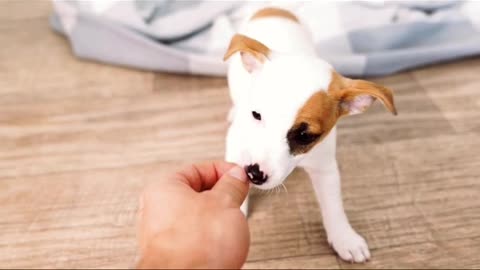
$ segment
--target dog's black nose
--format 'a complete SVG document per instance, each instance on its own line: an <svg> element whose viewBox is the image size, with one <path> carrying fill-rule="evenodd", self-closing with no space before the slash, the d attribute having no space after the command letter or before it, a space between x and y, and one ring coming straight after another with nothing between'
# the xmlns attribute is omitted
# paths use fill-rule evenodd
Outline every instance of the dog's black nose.
<svg viewBox="0 0 480 270"><path fill-rule="evenodd" d="M258 164L253 164L245 167L245 170L248 177L252 183L257 185L261 185L267 181L268 177L268 175L264 174L263 171L261 171Z"/></svg>

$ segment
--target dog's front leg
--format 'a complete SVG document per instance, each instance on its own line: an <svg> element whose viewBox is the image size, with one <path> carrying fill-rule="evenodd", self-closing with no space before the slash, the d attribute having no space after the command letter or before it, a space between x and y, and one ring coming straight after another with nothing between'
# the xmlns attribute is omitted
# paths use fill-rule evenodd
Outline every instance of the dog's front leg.
<svg viewBox="0 0 480 270"><path fill-rule="evenodd" d="M344 211L341 195L341 188L338 168L336 162L328 168L305 168L310 177L319 203L321 208L323 223L326 230L329 243L344 261L364 262L370 258L369 250L365 240L358 234L352 228Z"/></svg>

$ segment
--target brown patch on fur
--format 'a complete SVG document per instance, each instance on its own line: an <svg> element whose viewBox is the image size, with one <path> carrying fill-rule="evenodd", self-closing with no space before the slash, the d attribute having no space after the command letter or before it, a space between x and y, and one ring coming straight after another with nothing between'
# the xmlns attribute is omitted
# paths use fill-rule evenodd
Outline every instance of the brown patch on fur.
<svg viewBox="0 0 480 270"><path fill-rule="evenodd" d="M351 79L347 78L344 77L335 71L332 71L332 76L331 81L329 85L328 92L332 93L333 92L341 90L346 88L346 86L350 83Z"/></svg>
<svg viewBox="0 0 480 270"><path fill-rule="evenodd" d="M287 10L279 8L271 7L267 8L265 8L258 11L252 16L251 20L268 17L279 17L283 18L299 23L298 19L294 14Z"/></svg>
<svg viewBox="0 0 480 270"><path fill-rule="evenodd" d="M315 146L317 142L321 141L329 132L335 124L339 116L338 113L338 101L329 95L324 91L318 91L310 97L302 108L298 112L295 122L290 130L293 131L298 128L304 123L306 123L308 127L307 132L311 134L319 135L319 137L312 143L308 145L296 145L289 142L290 148L290 152L294 155L305 153Z"/></svg>
<svg viewBox="0 0 480 270"><path fill-rule="evenodd" d="M256 40L241 34L235 34L232 38L229 46L224 56L224 61L231 57L235 52L249 53L262 63L264 63L266 59L268 59L270 53L270 49L262 43Z"/></svg>
<svg viewBox="0 0 480 270"><path fill-rule="evenodd" d="M380 99L388 110L396 115L397 113L394 103L392 91L384 87L369 81L348 79L333 71L331 81L327 92L323 91L319 91L313 94L299 111L294 123L287 136L291 154L295 155L306 153L325 137L329 133L336 123L339 118L350 113L343 104L350 102L356 97L360 95L366 95ZM292 133L303 126L307 126L307 133L320 136L308 145L301 145L294 142Z"/></svg>
<svg viewBox="0 0 480 270"><path fill-rule="evenodd" d="M298 123L305 122L309 124L309 131L313 133L318 134L328 131L328 127L332 127L337 117L337 106L338 102L323 91L318 91L309 98L305 104L300 110L298 114L295 122Z"/></svg>

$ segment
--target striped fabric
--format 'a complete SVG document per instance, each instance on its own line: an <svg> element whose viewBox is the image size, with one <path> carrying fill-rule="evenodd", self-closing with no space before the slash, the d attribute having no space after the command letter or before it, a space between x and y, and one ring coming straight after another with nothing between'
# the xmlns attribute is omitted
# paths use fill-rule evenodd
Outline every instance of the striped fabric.
<svg viewBox="0 0 480 270"><path fill-rule="evenodd" d="M54 0L54 13L49 20L53 28L68 38L76 56L101 62L149 70L182 73L225 76L226 64L222 62L222 56L232 35L257 9L270 5L282 7L294 12L311 31L319 55L330 63L341 73L352 76L375 76L388 74L423 65L480 54L480 1L406 1L386 2L374 1L340 2L318 1L298 2L202 1L176 1L172 0L154 1L129 0L119 1L79 1Z"/></svg>

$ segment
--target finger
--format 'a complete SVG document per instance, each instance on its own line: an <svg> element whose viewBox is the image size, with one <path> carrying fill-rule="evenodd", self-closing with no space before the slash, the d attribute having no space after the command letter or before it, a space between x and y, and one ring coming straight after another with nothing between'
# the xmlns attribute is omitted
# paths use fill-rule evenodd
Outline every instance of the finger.
<svg viewBox="0 0 480 270"><path fill-rule="evenodd" d="M222 176L212 189L212 192L215 192L229 196L234 204L235 207L239 207L243 202L248 194L249 186L246 175L244 171L241 167L235 166Z"/></svg>
<svg viewBox="0 0 480 270"><path fill-rule="evenodd" d="M192 164L178 172L174 175L174 179L182 182L186 184L196 191L199 192L211 189L222 176L235 165L224 161L215 161L213 162L208 162L197 164Z"/></svg>
<svg viewBox="0 0 480 270"><path fill-rule="evenodd" d="M139 249L143 252L145 240L144 242L143 228L144 212L144 207L145 203L144 202L145 198L144 193L142 193L139 199L139 204L137 213L136 228L137 237L137 241L139 244Z"/></svg>

